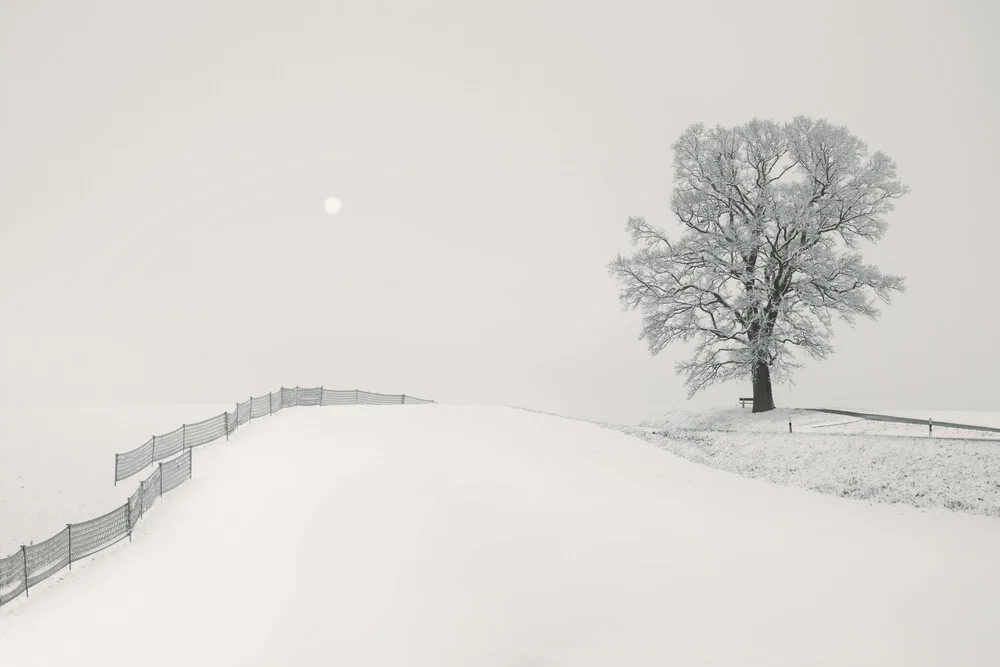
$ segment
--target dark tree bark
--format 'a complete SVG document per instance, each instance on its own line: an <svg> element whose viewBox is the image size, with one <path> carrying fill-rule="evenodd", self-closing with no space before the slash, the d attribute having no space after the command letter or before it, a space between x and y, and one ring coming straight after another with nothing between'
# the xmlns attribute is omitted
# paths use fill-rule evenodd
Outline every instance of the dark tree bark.
<svg viewBox="0 0 1000 667"><path fill-rule="evenodd" d="M773 398L769 366L765 363L759 362L754 369L753 374L753 413L764 412L775 409Z"/></svg>

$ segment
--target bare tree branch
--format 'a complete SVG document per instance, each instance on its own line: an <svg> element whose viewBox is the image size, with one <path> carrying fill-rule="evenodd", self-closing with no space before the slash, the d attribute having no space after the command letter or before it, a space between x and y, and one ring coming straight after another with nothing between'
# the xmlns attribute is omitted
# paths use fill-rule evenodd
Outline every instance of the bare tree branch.
<svg viewBox="0 0 1000 667"><path fill-rule="evenodd" d="M630 257L617 256L608 269L623 285L619 296L624 307L643 311L641 335L654 355L676 340L696 343L692 358L678 366L692 395L714 383L749 376L760 363L769 366L771 376L783 381L797 366L795 351L820 361L833 352L830 340L835 317L852 324L858 315L874 319L880 314L873 298L889 303L893 292L906 292L903 277L886 274L861 259L860 242L882 240L895 201L910 190L896 178L896 164L883 153L868 154L866 145L842 127L801 117L783 125L755 119L737 128L690 126L675 143L673 210L685 231L674 240L639 216L626 223L635 250Z"/></svg>

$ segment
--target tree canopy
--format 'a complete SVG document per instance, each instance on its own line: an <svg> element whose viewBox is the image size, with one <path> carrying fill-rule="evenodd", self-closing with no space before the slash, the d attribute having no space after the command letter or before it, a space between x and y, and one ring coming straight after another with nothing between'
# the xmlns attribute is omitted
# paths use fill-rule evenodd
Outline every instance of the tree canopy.
<svg viewBox="0 0 1000 667"><path fill-rule="evenodd" d="M832 324L836 316L852 324L858 315L874 319L880 314L874 298L890 303L892 293L904 291L904 278L884 273L862 259L861 244L881 241L888 227L885 216L909 189L896 178L896 164L881 151L869 155L866 145L842 127L800 116L785 124L756 119L734 128L691 125L673 145L675 174L671 206L683 229L675 240L641 217L631 217L627 224L634 250L630 257L619 255L608 268L622 283L620 298L625 309L642 309L641 336L655 355L673 341L694 342L694 355L676 368L685 376L690 397L711 384L745 377L754 381L754 411L774 408L769 381L787 379L800 364L793 355L796 351L819 361L831 353Z"/></svg>

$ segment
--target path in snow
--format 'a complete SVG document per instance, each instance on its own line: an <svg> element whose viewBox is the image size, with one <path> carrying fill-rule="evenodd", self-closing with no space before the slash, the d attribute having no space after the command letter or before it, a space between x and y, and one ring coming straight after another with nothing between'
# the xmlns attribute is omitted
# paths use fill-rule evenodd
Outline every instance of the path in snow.
<svg viewBox="0 0 1000 667"><path fill-rule="evenodd" d="M830 409L810 408L812 411L859 418L867 420L911 424L927 426L931 423L927 417L921 418L902 416L895 416L875 413ZM1000 427L959 423L944 421L933 422L933 426L940 428L958 429L987 432L995 435L1000 434Z"/></svg>

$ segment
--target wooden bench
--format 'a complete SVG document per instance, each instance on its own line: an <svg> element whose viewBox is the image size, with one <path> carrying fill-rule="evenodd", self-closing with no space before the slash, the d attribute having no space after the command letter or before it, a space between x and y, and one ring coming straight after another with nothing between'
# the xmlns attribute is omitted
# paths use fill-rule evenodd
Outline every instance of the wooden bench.
<svg viewBox="0 0 1000 667"><path fill-rule="evenodd" d="M753 402L753 398L751 397L749 398L739 398L741 408L744 408L747 403L751 404L752 407Z"/></svg>

